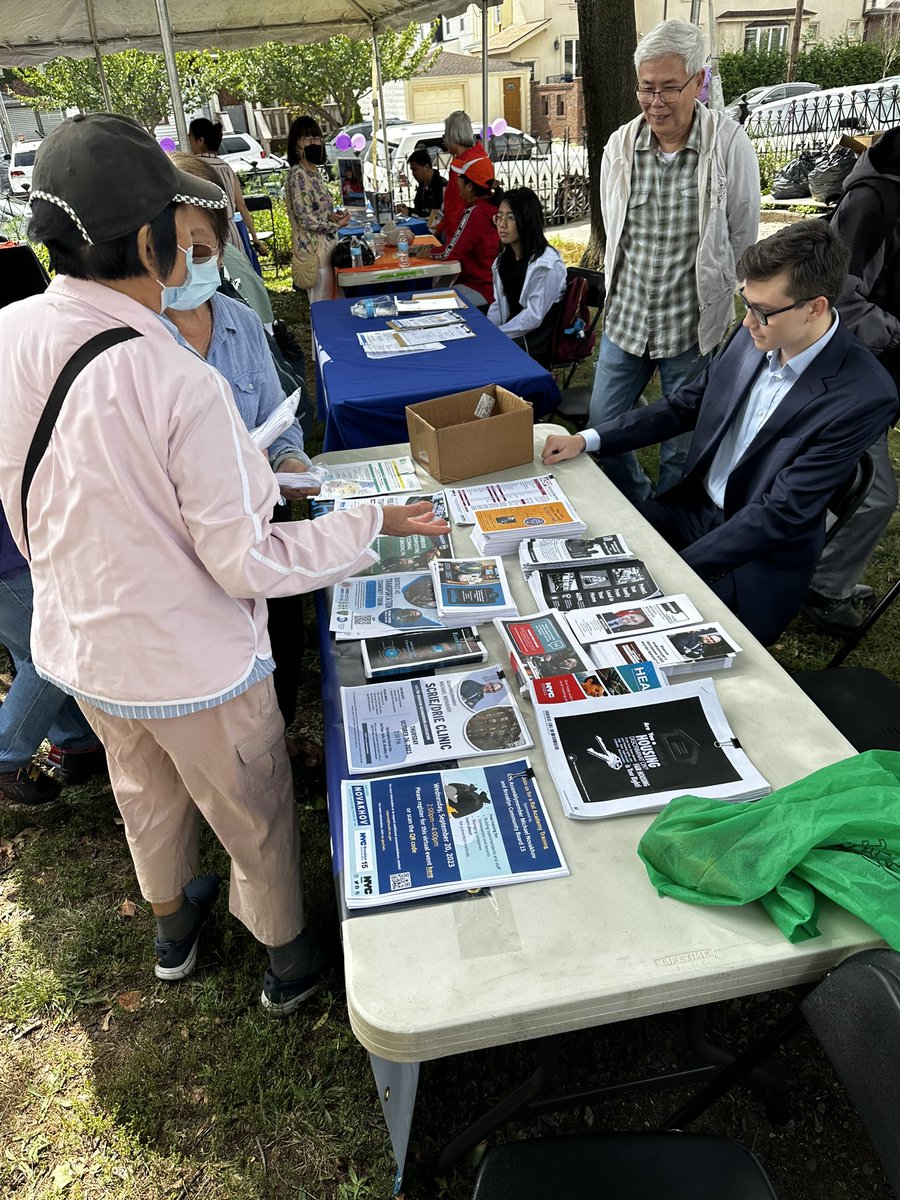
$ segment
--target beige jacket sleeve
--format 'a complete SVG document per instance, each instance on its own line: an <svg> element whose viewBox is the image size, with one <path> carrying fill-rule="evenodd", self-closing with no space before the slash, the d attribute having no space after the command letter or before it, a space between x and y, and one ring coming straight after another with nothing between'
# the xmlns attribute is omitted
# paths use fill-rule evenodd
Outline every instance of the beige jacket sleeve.
<svg viewBox="0 0 900 1200"><path fill-rule="evenodd" d="M361 506L317 519L271 524L268 517L280 495L267 459L252 442L234 404L227 382L210 368L210 386L179 397L170 420L168 474L176 490L180 511L200 561L225 592L238 599L290 595L332 585L368 566L379 556L368 547L381 530L382 512L380 505Z"/></svg>

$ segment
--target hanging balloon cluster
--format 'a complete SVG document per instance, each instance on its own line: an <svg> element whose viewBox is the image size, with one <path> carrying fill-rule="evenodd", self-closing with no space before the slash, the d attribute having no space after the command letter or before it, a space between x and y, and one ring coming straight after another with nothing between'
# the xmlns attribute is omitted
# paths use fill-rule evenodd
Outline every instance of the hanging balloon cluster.
<svg viewBox="0 0 900 1200"><path fill-rule="evenodd" d="M171 153L175 151L177 147L175 142L172 138L167 136L159 139L159 145L164 152Z"/></svg>
<svg viewBox="0 0 900 1200"><path fill-rule="evenodd" d="M340 133L334 140L335 148L340 151L345 151L351 149L358 151L362 151L365 147L367 143L367 139L363 134L359 133L354 134L351 138L347 133Z"/></svg>
<svg viewBox="0 0 900 1200"><path fill-rule="evenodd" d="M335 148L340 151L345 151L351 148L351 137L345 133L340 133L335 137L334 142Z"/></svg>

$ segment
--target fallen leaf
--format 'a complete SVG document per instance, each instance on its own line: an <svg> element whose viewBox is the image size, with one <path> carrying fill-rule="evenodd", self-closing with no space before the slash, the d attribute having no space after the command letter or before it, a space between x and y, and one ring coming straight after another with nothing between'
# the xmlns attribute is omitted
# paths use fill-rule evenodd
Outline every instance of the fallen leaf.
<svg viewBox="0 0 900 1200"><path fill-rule="evenodd" d="M103 1032L108 1032L109 1030L113 1014L113 1010L109 1009L105 1014L101 1020L100 1027Z"/></svg>
<svg viewBox="0 0 900 1200"><path fill-rule="evenodd" d="M131 900L125 899L120 906L117 913L123 918L129 919L134 917L136 912L136 906Z"/></svg>
<svg viewBox="0 0 900 1200"><path fill-rule="evenodd" d="M58 1191L62 1191L83 1174L84 1170L84 1163L77 1160L58 1163L52 1173L51 1178L53 1185Z"/></svg>
<svg viewBox="0 0 900 1200"><path fill-rule="evenodd" d="M140 1009L142 1002L142 995L137 989L120 994L117 998L118 1005L127 1012L134 1012Z"/></svg>

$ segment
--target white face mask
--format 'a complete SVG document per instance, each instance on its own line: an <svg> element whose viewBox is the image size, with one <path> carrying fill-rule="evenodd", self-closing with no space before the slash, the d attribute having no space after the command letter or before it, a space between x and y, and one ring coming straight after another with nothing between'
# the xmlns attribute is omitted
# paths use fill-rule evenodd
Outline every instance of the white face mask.
<svg viewBox="0 0 900 1200"><path fill-rule="evenodd" d="M171 309L187 311L199 308L218 290L220 283L220 274L216 257L212 257L200 264L195 263L189 254L188 263L188 277L184 284L178 287L166 289L168 301L166 307Z"/></svg>

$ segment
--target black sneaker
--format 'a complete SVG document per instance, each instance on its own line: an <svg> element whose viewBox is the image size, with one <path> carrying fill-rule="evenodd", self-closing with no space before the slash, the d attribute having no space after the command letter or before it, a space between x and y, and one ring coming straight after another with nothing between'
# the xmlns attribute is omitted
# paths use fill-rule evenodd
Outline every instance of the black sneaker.
<svg viewBox="0 0 900 1200"><path fill-rule="evenodd" d="M218 876L213 874L196 877L184 889L185 898L197 909L197 918L192 932L178 942L157 940L155 944L157 959L154 973L158 979L173 982L185 979L193 973L196 964L198 939L202 928L219 895L220 881Z"/></svg>
<svg viewBox="0 0 900 1200"><path fill-rule="evenodd" d="M12 804L39 805L52 802L59 796L60 785L38 768L34 763L15 772L0 774L0 801Z"/></svg>
<svg viewBox="0 0 900 1200"><path fill-rule="evenodd" d="M823 596L809 589L801 609L802 613L821 629L839 636L844 636L856 630L862 622L864 618L854 605L851 598L843 599L835 599Z"/></svg>
<svg viewBox="0 0 900 1200"><path fill-rule="evenodd" d="M47 767L51 769L53 777L64 786L83 783L94 776L108 773L105 751L99 743L93 748L80 751L66 750L52 743L46 762Z"/></svg>
<svg viewBox="0 0 900 1200"><path fill-rule="evenodd" d="M265 972L261 1003L268 1011L280 1017L288 1016L298 1009L304 1001L315 992L328 965L328 960L318 943L312 936L308 935L310 955L307 972L299 978L287 981L277 978L269 966Z"/></svg>

